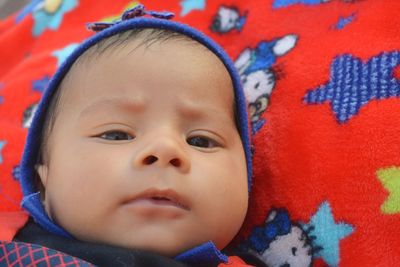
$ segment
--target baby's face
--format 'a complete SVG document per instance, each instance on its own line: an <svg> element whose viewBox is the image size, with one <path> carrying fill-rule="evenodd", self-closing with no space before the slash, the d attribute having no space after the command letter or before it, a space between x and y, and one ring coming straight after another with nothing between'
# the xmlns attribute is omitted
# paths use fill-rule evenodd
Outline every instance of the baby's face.
<svg viewBox="0 0 400 267"><path fill-rule="evenodd" d="M199 45L185 41L170 40L136 48L136 41L83 62L72 69L62 88L64 93L54 127L49 139L49 163L38 168L45 191L45 208L51 218L78 239L130 248L141 248L172 256L210 240L220 249L227 245L239 230L245 217L248 203L248 190L245 157L240 137L235 125L233 111L233 90L229 75L222 63L214 54Z"/></svg>

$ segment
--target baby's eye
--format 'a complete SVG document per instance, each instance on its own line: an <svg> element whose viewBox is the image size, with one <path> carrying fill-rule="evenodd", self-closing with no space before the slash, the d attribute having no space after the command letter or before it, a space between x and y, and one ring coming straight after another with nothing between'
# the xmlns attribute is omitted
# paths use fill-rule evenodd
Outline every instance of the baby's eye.
<svg viewBox="0 0 400 267"><path fill-rule="evenodd" d="M115 141L128 140L132 140L134 137L131 135L125 132L121 131L109 131L104 133L98 136L101 138L107 140Z"/></svg>
<svg viewBox="0 0 400 267"><path fill-rule="evenodd" d="M204 148L210 148L219 147L220 145L215 141L207 137L200 136L196 136L194 137L190 137L187 139L187 143L192 146Z"/></svg>

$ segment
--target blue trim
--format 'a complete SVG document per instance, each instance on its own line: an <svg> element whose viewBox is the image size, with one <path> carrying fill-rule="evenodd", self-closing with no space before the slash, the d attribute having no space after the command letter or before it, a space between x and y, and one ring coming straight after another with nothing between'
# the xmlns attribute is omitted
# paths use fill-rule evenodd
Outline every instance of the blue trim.
<svg viewBox="0 0 400 267"><path fill-rule="evenodd" d="M221 263L228 263L228 257L220 252L211 241L209 241L203 244L185 252L174 258L177 260L189 264L201 265L202 264L207 264L211 266L215 266Z"/></svg>
<svg viewBox="0 0 400 267"><path fill-rule="evenodd" d="M34 218L35 221L40 222L41 226L46 230L52 233L65 237L72 238L70 234L60 227L53 223L46 213L44 208L40 199L40 194L41 193L37 192L24 197L22 200L21 205L24 209L28 211L30 215Z"/></svg>

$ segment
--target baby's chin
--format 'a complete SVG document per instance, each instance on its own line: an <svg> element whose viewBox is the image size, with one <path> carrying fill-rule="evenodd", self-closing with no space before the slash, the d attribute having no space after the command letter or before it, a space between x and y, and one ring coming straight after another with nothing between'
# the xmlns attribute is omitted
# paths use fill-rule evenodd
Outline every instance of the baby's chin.
<svg viewBox="0 0 400 267"><path fill-rule="evenodd" d="M201 244L195 244L191 245L179 244L172 243L171 241L159 241L159 243L147 244L143 244L129 245L124 248L130 249L147 251L155 253L169 258L173 258L184 252L193 248ZM160 244L160 243L164 243L165 244Z"/></svg>
<svg viewBox="0 0 400 267"><path fill-rule="evenodd" d="M197 232L194 230L189 233L183 230L178 232L172 232L147 233L147 235L139 236L136 234L134 238L129 238L127 234L126 237L128 238L116 240L110 240L106 243L116 246L134 250L137 249L152 252L166 257L173 258L187 251L211 241L215 245L217 249L221 250L227 246L232 240L234 236L213 235L209 233Z"/></svg>
<svg viewBox="0 0 400 267"><path fill-rule="evenodd" d="M88 237L89 236L76 236L75 234L75 238L79 239L79 240L97 244L110 245L115 247L126 248L124 249L146 251L158 254L169 258L173 258L186 251L210 241L201 239L197 240L191 240L189 235L184 237L180 237L176 236L173 238L169 237L151 236L140 238L137 237L130 239L126 236L123 238L117 239L113 237L107 238L103 236L101 239Z"/></svg>

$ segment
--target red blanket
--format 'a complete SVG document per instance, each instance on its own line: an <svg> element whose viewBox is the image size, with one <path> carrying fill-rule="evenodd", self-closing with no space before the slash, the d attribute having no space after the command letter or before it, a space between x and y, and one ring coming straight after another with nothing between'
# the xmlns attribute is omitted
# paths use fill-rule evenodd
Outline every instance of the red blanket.
<svg viewBox="0 0 400 267"><path fill-rule="evenodd" d="M285 263L295 266L397 266L400 259L400 138L398 125L400 121L400 1L388 0L182 0L158 1L142 0L148 10L172 10L176 15L176 20L187 23L203 31L213 38L227 50L241 73L252 116L254 151L254 181L247 220L235 244L260 256L270 266L280 266ZM80 0L48 1L34 0L25 8L0 23L0 239L9 240L27 219L19 207L21 193L18 182L18 167L29 123L36 104L56 68L78 43L91 34L83 26L86 22L114 20L125 9L136 3L132 1Z"/></svg>

